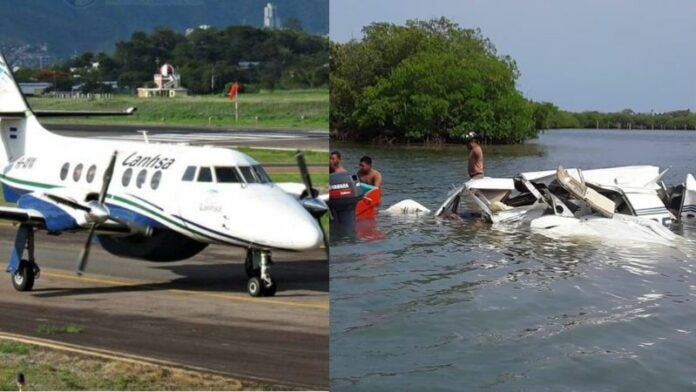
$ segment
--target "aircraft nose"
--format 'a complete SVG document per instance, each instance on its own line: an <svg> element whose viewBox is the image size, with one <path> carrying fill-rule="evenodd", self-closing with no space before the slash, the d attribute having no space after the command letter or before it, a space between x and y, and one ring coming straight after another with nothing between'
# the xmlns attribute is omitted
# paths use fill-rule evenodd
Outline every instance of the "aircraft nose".
<svg viewBox="0 0 696 392"><path fill-rule="evenodd" d="M300 251L320 248L323 243L323 233L315 218L294 198L277 188L259 190L255 197L247 199L249 203L245 208L241 208L241 203L237 205L238 216L246 216L256 224L244 226L244 230L248 232L251 240L256 243L276 248Z"/></svg>
<svg viewBox="0 0 696 392"><path fill-rule="evenodd" d="M292 244L292 248L300 250L319 248L323 243L323 234L320 227L314 219L309 220L305 217L299 222L288 229L287 234L287 239Z"/></svg>

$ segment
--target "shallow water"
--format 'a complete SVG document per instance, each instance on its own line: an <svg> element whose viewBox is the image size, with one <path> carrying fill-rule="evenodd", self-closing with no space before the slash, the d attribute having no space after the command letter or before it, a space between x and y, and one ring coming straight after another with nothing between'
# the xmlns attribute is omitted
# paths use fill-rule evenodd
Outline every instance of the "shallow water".
<svg viewBox="0 0 696 392"><path fill-rule="evenodd" d="M696 247L692 241L673 247L639 244L609 244L596 240L559 241L536 235L524 228L499 230L480 223L443 221L430 217L394 217L381 213L376 220L360 223L356 239L331 237L331 365L332 391L395 390L464 390L476 388L499 390L672 390L696 388L696 308L692 303L696 290ZM687 172L696 173L696 132L602 131L550 131L526 145L485 148L486 175L508 177L523 171L551 169L560 164L569 167L593 168L632 164L654 164L672 168L665 177L665 183L682 183ZM340 146L345 162L355 162L363 154L371 155L386 179L382 209L407 197L435 210L452 185L465 180L467 151L460 149L427 150ZM690 240L696 239L696 223L673 228Z"/></svg>

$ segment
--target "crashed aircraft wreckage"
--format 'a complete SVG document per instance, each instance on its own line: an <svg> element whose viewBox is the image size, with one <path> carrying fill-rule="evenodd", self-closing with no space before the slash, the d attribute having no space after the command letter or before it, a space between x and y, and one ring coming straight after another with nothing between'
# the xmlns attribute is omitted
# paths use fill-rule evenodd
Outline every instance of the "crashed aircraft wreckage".
<svg viewBox="0 0 696 392"><path fill-rule="evenodd" d="M696 179L689 173L684 183L676 186L666 187L661 179L667 170L661 172L657 166L626 166L591 170L557 168L557 170L522 173L513 178L488 178L472 179L450 193L446 201L435 212L436 217L480 218L494 225L528 223L534 231L551 237L570 236L600 236L606 239L622 238L634 241L669 242L678 237L668 228L675 220L696 218ZM419 208L409 203L409 209L389 209L408 213ZM460 210L464 203L475 208L464 211ZM423 206L419 211L428 211Z"/></svg>

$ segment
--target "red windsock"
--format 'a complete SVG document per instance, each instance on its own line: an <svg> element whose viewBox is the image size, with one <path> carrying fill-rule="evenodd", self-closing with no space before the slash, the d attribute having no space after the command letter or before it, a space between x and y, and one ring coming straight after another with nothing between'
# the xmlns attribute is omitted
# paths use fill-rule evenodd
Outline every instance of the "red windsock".
<svg viewBox="0 0 696 392"><path fill-rule="evenodd" d="M229 99L233 101L235 100L238 93L239 88L239 84L235 82L232 85L230 88L228 95Z"/></svg>

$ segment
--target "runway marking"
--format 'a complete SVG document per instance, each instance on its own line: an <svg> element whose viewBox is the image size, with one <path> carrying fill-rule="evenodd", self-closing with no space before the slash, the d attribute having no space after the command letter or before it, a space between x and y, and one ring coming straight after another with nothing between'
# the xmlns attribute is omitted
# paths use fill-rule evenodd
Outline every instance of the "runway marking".
<svg viewBox="0 0 696 392"><path fill-rule="evenodd" d="M182 370L192 371L220 375L227 377L233 377L240 378L252 381L270 382L277 383L277 380L264 380L248 376L226 373L189 365L132 354L124 353L110 350L93 348L40 338L17 334L4 332L0 332L0 340L5 340L28 344L51 349L61 351L90 356L111 360L115 360L138 365L163 367L176 368ZM242 388L242 383L238 380L232 380L238 383L238 388Z"/></svg>
<svg viewBox="0 0 696 392"><path fill-rule="evenodd" d="M160 290L153 284L149 284L146 282L120 278L116 279L109 277L97 276L93 275L87 276L78 276L66 274L54 269L42 269L41 274L50 277L81 282L90 282L108 285L129 286L137 286L150 287L159 291L166 291L178 294L189 295L243 302L264 303L302 308L323 310L328 311L331 305L327 304L318 304L304 303L268 298L254 298L244 295L213 293L182 289L168 289Z"/></svg>

